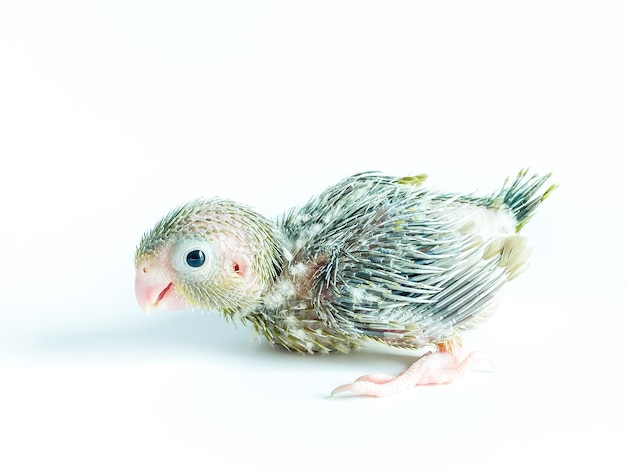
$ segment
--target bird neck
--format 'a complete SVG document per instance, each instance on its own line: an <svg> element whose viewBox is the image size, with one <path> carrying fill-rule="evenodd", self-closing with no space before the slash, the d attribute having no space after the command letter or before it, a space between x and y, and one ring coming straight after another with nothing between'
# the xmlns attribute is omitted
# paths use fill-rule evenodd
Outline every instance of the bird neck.
<svg viewBox="0 0 626 470"><path fill-rule="evenodd" d="M246 317L261 310L264 296L273 288L287 262L288 254L286 238L276 223L244 206L238 207L221 220L220 241L225 259L229 259L238 278L225 283L216 304L225 315L234 319Z"/></svg>

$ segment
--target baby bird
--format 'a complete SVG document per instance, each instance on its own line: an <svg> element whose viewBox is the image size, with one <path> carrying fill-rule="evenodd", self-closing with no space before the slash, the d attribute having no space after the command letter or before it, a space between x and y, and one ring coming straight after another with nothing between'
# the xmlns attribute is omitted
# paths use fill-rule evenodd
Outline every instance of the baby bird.
<svg viewBox="0 0 626 470"><path fill-rule="evenodd" d="M531 252L527 240L518 233L555 186L543 187L550 175L536 176L522 170L512 182L507 179L501 189L486 197L438 192L424 186L425 175L400 178L372 172L354 175L323 191L302 207L292 209L273 222L243 204L218 198L194 200L173 210L142 237L135 254L137 303L145 310L196 308L221 311L225 316L253 326L257 332L273 344L302 353L347 352L372 340L396 347L415 349L431 346L433 350L420 358L401 375L371 374L332 391L381 396L399 392L420 384L447 383L489 362L480 352L462 353L461 332L476 325L493 311L499 289L525 269Z"/></svg>

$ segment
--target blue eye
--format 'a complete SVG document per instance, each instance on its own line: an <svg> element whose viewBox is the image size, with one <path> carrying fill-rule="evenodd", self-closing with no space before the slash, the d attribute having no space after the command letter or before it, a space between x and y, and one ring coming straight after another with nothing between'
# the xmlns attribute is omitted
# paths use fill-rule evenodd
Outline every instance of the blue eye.
<svg viewBox="0 0 626 470"><path fill-rule="evenodd" d="M196 249L189 252L186 256L186 263L191 267L197 268L202 266L206 262L206 257L203 251Z"/></svg>

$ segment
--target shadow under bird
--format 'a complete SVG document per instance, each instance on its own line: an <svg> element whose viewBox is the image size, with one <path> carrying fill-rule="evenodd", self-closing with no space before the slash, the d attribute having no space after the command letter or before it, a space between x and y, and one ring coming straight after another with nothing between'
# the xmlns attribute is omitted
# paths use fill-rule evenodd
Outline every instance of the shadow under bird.
<svg viewBox="0 0 626 470"><path fill-rule="evenodd" d="M145 310L196 308L221 311L226 317L251 325L272 344L303 353L347 352L372 340L400 348L419 349L429 345L433 348L400 375L371 374L332 391L382 396L400 392L416 385L451 382L470 370L481 369L490 363L485 355L476 351L465 354L461 346L461 331L474 327L493 312L500 288L524 270L531 254L526 238L518 234L556 185L545 187L550 175L540 176L521 171L514 180L507 179L501 189L485 197L440 192L426 187L424 175L399 178L371 172L351 176L330 187L300 208L293 208L274 222L238 202L216 198L195 200L174 209L142 237L135 254L137 303Z"/></svg>

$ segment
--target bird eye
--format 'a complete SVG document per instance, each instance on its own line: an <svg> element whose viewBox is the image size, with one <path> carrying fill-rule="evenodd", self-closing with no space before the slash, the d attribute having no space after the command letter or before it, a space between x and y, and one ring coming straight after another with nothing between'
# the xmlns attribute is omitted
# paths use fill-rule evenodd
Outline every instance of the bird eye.
<svg viewBox="0 0 626 470"><path fill-rule="evenodd" d="M190 267L198 268L202 266L206 261L206 257L203 251L195 249L191 251L186 255L186 262Z"/></svg>
<svg viewBox="0 0 626 470"><path fill-rule="evenodd" d="M213 247L208 242L195 240L184 240L175 246L172 253L172 267L183 276L192 276L196 278L203 278L211 275L216 267L216 255Z"/></svg>

